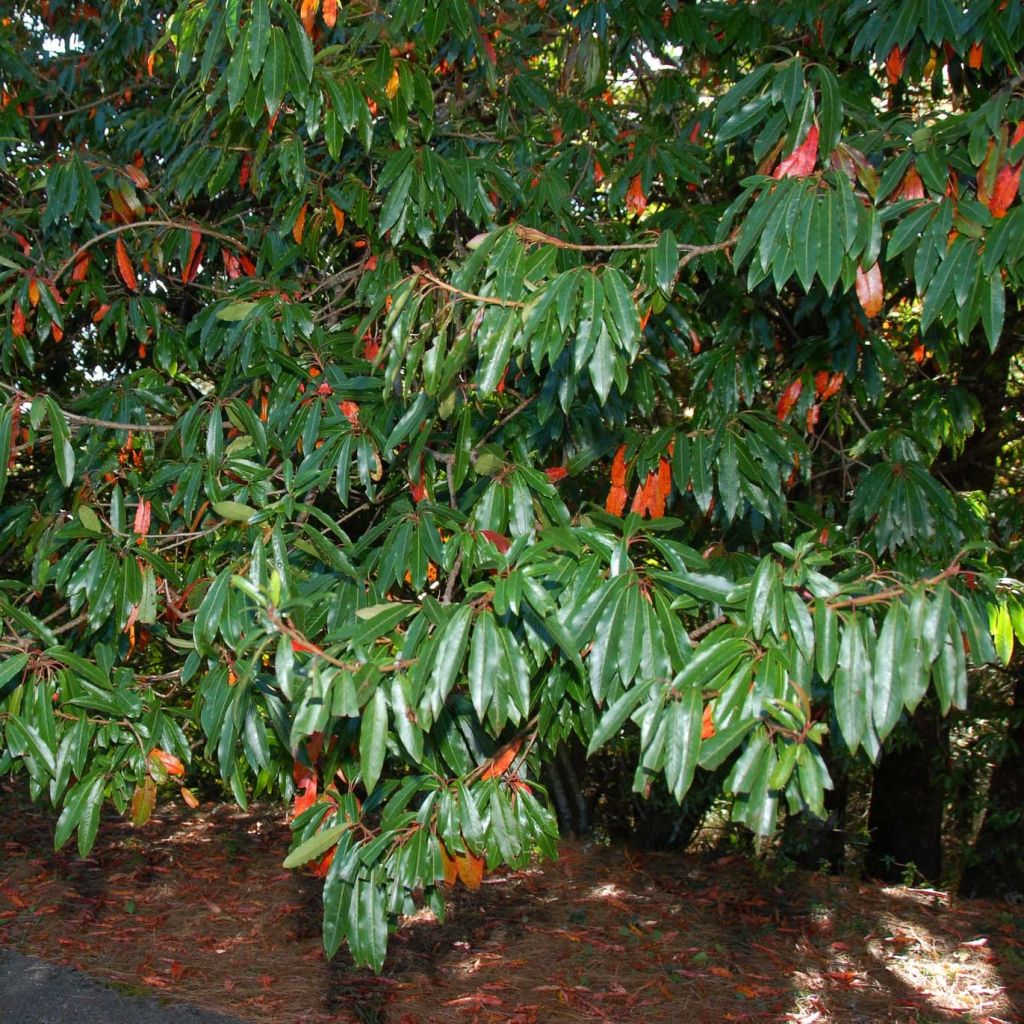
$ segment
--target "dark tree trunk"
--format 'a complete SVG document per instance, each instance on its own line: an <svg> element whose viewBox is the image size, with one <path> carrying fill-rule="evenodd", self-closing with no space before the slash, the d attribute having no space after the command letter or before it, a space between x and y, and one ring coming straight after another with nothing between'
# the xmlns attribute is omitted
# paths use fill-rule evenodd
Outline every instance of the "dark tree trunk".
<svg viewBox="0 0 1024 1024"><path fill-rule="evenodd" d="M997 896L1012 893L1024 893L1024 666L1018 666L1014 699L1014 710L1005 753L993 772L985 818L960 883L960 894L967 896Z"/></svg>
<svg viewBox="0 0 1024 1024"><path fill-rule="evenodd" d="M868 820L870 838L865 864L867 874L885 881L898 882L904 879L911 864L918 875L932 883L939 883L942 867L941 843L944 801L941 777L948 756L948 729L933 701L925 699L890 748L883 753L875 771Z"/></svg>

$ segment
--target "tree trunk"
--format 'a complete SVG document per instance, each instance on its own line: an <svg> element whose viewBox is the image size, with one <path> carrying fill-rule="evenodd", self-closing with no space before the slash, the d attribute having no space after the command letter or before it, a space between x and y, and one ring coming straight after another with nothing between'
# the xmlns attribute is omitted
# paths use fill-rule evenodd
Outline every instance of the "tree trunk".
<svg viewBox="0 0 1024 1024"><path fill-rule="evenodd" d="M940 881L942 866L941 840L944 803L941 776L948 754L948 729L933 700L925 699L890 748L884 751L875 771L869 813L870 840L865 863L867 874L885 881L899 882L907 878L912 865L917 875L934 884Z"/></svg>
<svg viewBox="0 0 1024 1024"><path fill-rule="evenodd" d="M1024 796L1024 665L1017 670L1013 710L1005 753L993 772L985 818L959 885L961 896L998 896L1012 892L1024 894Z"/></svg>

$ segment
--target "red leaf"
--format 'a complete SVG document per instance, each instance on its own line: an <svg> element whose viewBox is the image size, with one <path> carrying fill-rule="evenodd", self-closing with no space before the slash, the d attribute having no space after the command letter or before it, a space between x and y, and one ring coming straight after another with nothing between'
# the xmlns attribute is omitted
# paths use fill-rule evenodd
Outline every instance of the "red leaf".
<svg viewBox="0 0 1024 1024"><path fill-rule="evenodd" d="M866 315L870 318L877 316L882 310L884 303L884 289L879 265L877 261L866 271L862 270L858 265L856 273L856 293Z"/></svg>
<svg viewBox="0 0 1024 1024"><path fill-rule="evenodd" d="M241 276L241 269L238 256L233 252L227 249L222 249L222 256L226 272L229 278L233 280Z"/></svg>
<svg viewBox="0 0 1024 1024"><path fill-rule="evenodd" d="M819 397L824 401L836 394L840 389L845 379L843 372L838 372L830 375L826 383L819 392Z"/></svg>
<svg viewBox="0 0 1024 1024"><path fill-rule="evenodd" d="M814 429L818 422L820 415L820 403L815 403L807 409L806 418L806 432L813 433Z"/></svg>
<svg viewBox="0 0 1024 1024"><path fill-rule="evenodd" d="M813 170L817 159L819 132L817 125L812 124L803 143L794 149L792 153L782 161L774 174L775 179L788 176L799 177L807 177Z"/></svg>
<svg viewBox="0 0 1024 1024"><path fill-rule="evenodd" d="M1005 163L1000 167L996 175L992 193L988 200L987 204L994 217L1000 218L1004 216L1016 197L1018 192L1023 161L1013 165ZM1019 124L1009 144L1011 148L1024 138L1024 120Z"/></svg>
<svg viewBox="0 0 1024 1024"><path fill-rule="evenodd" d="M239 187L244 189L249 181L252 163L252 154L246 153L243 157L241 164L239 176Z"/></svg>
<svg viewBox="0 0 1024 1024"><path fill-rule="evenodd" d="M643 191L641 177L639 174L633 177L627 190L625 199L625 203L627 210L636 215L642 214L647 206L647 198Z"/></svg>
<svg viewBox="0 0 1024 1024"><path fill-rule="evenodd" d="M802 379L798 377L791 382L782 395L778 403L777 410L777 418L781 421L786 419L799 398L802 390Z"/></svg>
<svg viewBox="0 0 1024 1024"><path fill-rule="evenodd" d="M94 324L100 323L105 317L111 308L110 304L101 304L93 314L91 319Z"/></svg>
<svg viewBox="0 0 1024 1024"><path fill-rule="evenodd" d="M506 537L494 531L488 530L480 530L480 535L494 544L500 553L504 554L510 549L511 543Z"/></svg>
<svg viewBox="0 0 1024 1024"><path fill-rule="evenodd" d="M983 44L980 42L975 42L970 47L968 53L968 66L973 69L979 69L982 67L983 55Z"/></svg>
<svg viewBox="0 0 1024 1024"><path fill-rule="evenodd" d="M544 471L550 482L555 483L565 478L568 474L568 470L564 467L548 467Z"/></svg>
<svg viewBox="0 0 1024 1024"><path fill-rule="evenodd" d="M890 52L885 62L887 77L890 84L894 85L900 80L905 66L906 58L906 50L901 50L898 46L894 46Z"/></svg>
<svg viewBox="0 0 1024 1024"><path fill-rule="evenodd" d="M611 483L616 486L624 486L626 479L626 464L625 459L626 445L620 445L614 457L611 470Z"/></svg>
<svg viewBox="0 0 1024 1024"><path fill-rule="evenodd" d="M359 426L359 407L357 403L345 400L339 403L339 410L352 426Z"/></svg>
<svg viewBox="0 0 1024 1024"><path fill-rule="evenodd" d="M183 283L188 284L193 280L197 272L201 256L200 247L202 235L199 231L194 230L191 232L190 247L190 251L188 259L183 266L181 277Z"/></svg>
<svg viewBox="0 0 1024 1024"><path fill-rule="evenodd" d="M115 245L117 263L120 274L126 286L133 292L138 290L136 277L124 243L122 239L118 238Z"/></svg>

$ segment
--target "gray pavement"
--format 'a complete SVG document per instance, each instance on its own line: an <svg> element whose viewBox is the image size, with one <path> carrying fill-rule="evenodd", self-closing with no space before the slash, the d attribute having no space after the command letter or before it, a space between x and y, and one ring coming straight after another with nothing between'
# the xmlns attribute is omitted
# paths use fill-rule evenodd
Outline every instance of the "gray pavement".
<svg viewBox="0 0 1024 1024"><path fill-rule="evenodd" d="M80 972L0 948L0 1024L242 1024L236 1019L198 1009L187 1004L163 1002L156 999L125 995Z"/></svg>

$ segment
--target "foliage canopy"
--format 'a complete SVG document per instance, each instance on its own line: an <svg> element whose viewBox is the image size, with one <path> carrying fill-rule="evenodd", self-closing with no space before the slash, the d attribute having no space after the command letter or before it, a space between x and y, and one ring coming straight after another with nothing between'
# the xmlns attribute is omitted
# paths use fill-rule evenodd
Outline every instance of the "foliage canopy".
<svg viewBox="0 0 1024 1024"><path fill-rule="evenodd" d="M593 750L638 726L637 792L660 776L681 800L699 767L726 765L734 819L768 835L781 810L821 815L829 778L823 742L875 759L897 722L932 692L943 710L968 704L968 665L1009 658L1024 615L991 545L1014 534L995 487L962 473L964 450L988 428L976 380L990 360L1004 386L1020 343L1024 205L1018 197L1024 148L1024 8L1016 2L691 3L606 0L579 5L458 0L152 2L43 0L6 18L0 31L0 303L0 465L1 771L24 771L32 792L61 808L55 841L90 849L105 800L144 824L162 786L196 759L210 763L239 803L264 793L295 799L293 866L316 861L325 877L324 945L380 969L390 928L421 899L442 910L442 884L554 850L556 829L535 770L572 733Z"/></svg>

